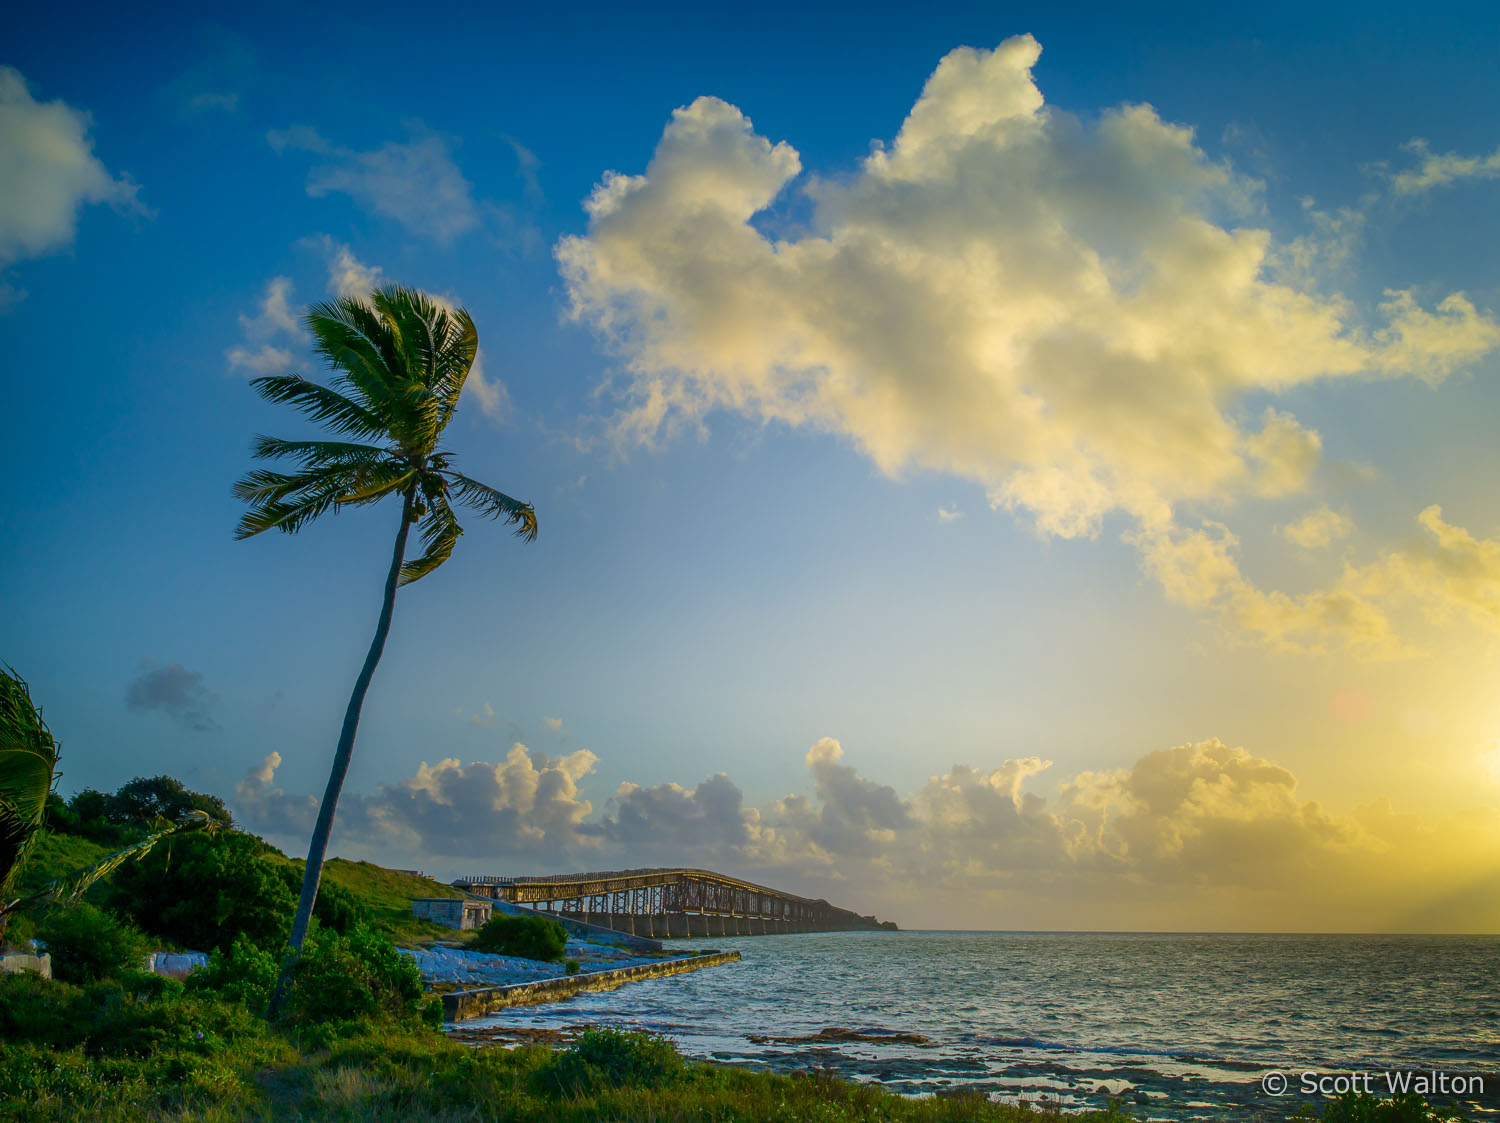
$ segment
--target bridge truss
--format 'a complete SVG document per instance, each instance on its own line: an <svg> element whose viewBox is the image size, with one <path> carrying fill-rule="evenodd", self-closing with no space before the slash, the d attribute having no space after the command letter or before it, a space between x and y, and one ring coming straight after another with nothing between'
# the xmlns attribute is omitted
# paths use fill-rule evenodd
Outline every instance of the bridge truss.
<svg viewBox="0 0 1500 1123"><path fill-rule="evenodd" d="M455 880L452 885L469 893L534 908L547 914L653 938L746 935L881 928L877 920L832 905L824 899L809 899L711 871L687 868L645 868L639 869L528 877L477 876Z"/></svg>

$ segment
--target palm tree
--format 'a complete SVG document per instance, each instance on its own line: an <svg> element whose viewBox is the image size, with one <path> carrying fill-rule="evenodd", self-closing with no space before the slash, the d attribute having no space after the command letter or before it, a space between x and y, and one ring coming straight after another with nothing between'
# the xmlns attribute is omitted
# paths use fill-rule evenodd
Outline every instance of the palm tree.
<svg viewBox="0 0 1500 1123"><path fill-rule="evenodd" d="M375 503L389 496L401 499L401 516L375 635L351 695L310 845L288 951L269 1011L273 1015L285 994L312 916L335 810L351 756L362 704L387 639L398 584L410 584L446 562L462 530L452 506L455 502L490 518L504 518L526 542L536 538L537 524L533 507L453 470L452 456L437 445L454 412L477 352L477 334L470 316L409 288L389 287L376 290L367 301L348 297L313 306L303 319L315 339L315 350L336 373L327 387L292 374L256 378L251 385L270 402L292 404L336 435L358 440L290 441L259 435L251 446L256 460L293 460L298 470L288 473L255 468L235 485L234 495L252 505L236 527L238 540L272 529L294 533L330 510ZM408 531L418 523L425 551L414 561L405 560Z"/></svg>

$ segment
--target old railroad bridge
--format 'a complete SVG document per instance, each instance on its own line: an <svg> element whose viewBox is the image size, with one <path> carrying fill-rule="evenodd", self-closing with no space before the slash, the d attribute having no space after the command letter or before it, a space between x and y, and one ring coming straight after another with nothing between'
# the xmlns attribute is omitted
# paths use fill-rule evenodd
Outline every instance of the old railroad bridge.
<svg viewBox="0 0 1500 1123"><path fill-rule="evenodd" d="M685 868L644 868L640 869L542 876L480 876L456 879L453 886L471 894L534 908L550 915L653 938L744 935L892 928L896 925L837 907L822 899L812 900L708 870Z"/></svg>

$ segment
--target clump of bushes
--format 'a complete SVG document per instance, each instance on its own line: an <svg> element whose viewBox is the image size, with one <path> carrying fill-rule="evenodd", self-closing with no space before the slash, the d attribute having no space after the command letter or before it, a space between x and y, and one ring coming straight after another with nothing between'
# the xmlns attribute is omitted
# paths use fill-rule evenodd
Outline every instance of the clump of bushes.
<svg viewBox="0 0 1500 1123"><path fill-rule="evenodd" d="M190 948L202 950L228 949L239 936L266 947L286 940L295 910L302 871L257 837L231 830L190 835L161 847L115 874L108 900L114 907L130 915L149 933ZM324 926L344 933L369 920L367 910L344 888L325 881L320 888L313 916Z"/></svg>
<svg viewBox="0 0 1500 1123"><path fill-rule="evenodd" d="M189 991L212 991L224 1000L258 1012L266 1007L278 974L279 963L272 953L242 936L237 936L227 951L220 951L210 954L208 967L194 972L185 980Z"/></svg>
<svg viewBox="0 0 1500 1123"><path fill-rule="evenodd" d="M238 1037L263 1035L263 1023L241 1008L218 1001L214 996L193 994L178 981L140 972L122 972L119 976L81 987L57 980L44 980L32 973L0 976L0 1036L9 1042L21 1042L52 1049L82 1048L89 1057L148 1057L167 1051L203 1052Z"/></svg>
<svg viewBox="0 0 1500 1123"><path fill-rule="evenodd" d="M286 1017L295 1024L331 1023L372 1018L407 1023L425 1020L435 1023L441 1021L441 1003L424 1003L420 975L414 959L401 954L390 941L361 924L343 935L328 929L317 929L310 937L299 960Z"/></svg>
<svg viewBox="0 0 1500 1123"><path fill-rule="evenodd" d="M346 934L319 927L313 929L299 959L289 1000L280 1015L287 1023L302 1027L366 1021L412 1025L424 1022L435 1025L441 1021L441 1002L424 1002L420 975L414 960L400 953L387 939L363 925L356 925ZM241 937L228 950L214 953L206 970L195 973L187 982L189 991L207 991L255 1012L264 1011L279 973L279 961L272 952Z"/></svg>
<svg viewBox="0 0 1500 1123"><path fill-rule="evenodd" d="M548 962L560 960L566 948L567 937L565 928L558 922L548 917L496 915L479 931L472 945L475 950Z"/></svg>
<svg viewBox="0 0 1500 1123"><path fill-rule="evenodd" d="M691 1075L691 1070L669 1040L652 1034L589 1026L567 1050L556 1054L550 1063L538 1071L537 1079L543 1091L579 1096L617 1088L655 1088L684 1083Z"/></svg>
<svg viewBox="0 0 1500 1123"><path fill-rule="evenodd" d="M134 926L91 904L84 902L69 907L50 909L36 931L51 957L54 978L71 983L92 983L104 978L138 970L147 951L145 938Z"/></svg>

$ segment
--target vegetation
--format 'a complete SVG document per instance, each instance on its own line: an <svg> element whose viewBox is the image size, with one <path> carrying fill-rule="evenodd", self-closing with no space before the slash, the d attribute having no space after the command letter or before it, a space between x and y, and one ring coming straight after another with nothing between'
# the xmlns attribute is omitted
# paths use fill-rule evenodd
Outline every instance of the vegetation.
<svg viewBox="0 0 1500 1123"><path fill-rule="evenodd" d="M180 781L166 775L135 777L111 795L87 788L66 802L54 794L49 801L46 826L55 831L86 837L107 843L116 843L131 839L141 828L163 820L175 824L200 811L215 827L233 827L233 818L220 797L188 790Z"/></svg>
<svg viewBox="0 0 1500 1123"><path fill-rule="evenodd" d="M598 1120L840 1123L867 1120L911 1123L1050 1123L1059 1117L1051 1110L993 1103L973 1091L914 1100L817 1072L780 1075L688 1062L658 1038L606 1029L588 1030L566 1051L531 1045L511 1050L464 1047L425 1027L373 1022L289 1029L271 1027L238 1005L166 980L134 979L81 988L14 975L0 982L0 1117L33 1121L189 1119L221 1123L281 1120L512 1120L527 1123L593 1123ZM1423 1105L1349 1096L1326 1106L1325 1123L1426 1123L1446 1116ZM1129 1123L1134 1119L1120 1108L1071 1116L1083 1123Z"/></svg>
<svg viewBox="0 0 1500 1123"><path fill-rule="evenodd" d="M39 927L38 934L50 953L54 977L67 982L89 983L139 968L147 949L145 937L131 924L84 901L70 907L50 910Z"/></svg>
<svg viewBox="0 0 1500 1123"><path fill-rule="evenodd" d="M472 945L475 950L554 963L562 958L566 947L567 935L563 925L551 918L540 916L516 916L497 914L478 931Z"/></svg>
<svg viewBox="0 0 1500 1123"><path fill-rule="evenodd" d="M7 668L0 670L0 911L0 937L3 937L13 901L12 889L41 828L54 778L59 750L38 709L32 704L27 684Z"/></svg>
<svg viewBox="0 0 1500 1123"><path fill-rule="evenodd" d="M372 928L385 934L398 944L409 944L436 938L452 939L459 935L451 929L412 916L412 901L417 898L460 897L461 893L449 886L417 874L384 868L367 862L354 862L336 858L325 864L320 895L334 889L347 892L362 908ZM300 877L302 863L291 863Z"/></svg>
<svg viewBox="0 0 1500 1123"><path fill-rule="evenodd" d="M456 410L478 348L475 326L465 310L443 307L422 293L394 286L376 290L368 302L350 297L314 306L305 318L317 351L335 372L331 385L320 385L295 374L256 378L251 385L268 401L293 405L333 433L356 441L289 441L261 435L251 446L256 460L292 460L299 468L291 473L254 469L235 485L235 495L251 505L235 532L242 539L273 529L292 534L331 510L371 504L390 496L401 498L402 511L374 638L349 700L329 779L312 836L285 963L271 1005L278 1006L312 919L335 809L350 759L363 702L390 628L397 585L414 582L445 563L463 530L452 507L455 502L489 518L504 518L525 541L536 538L537 524L533 507L451 469L452 456L437 443ZM413 561L404 559L409 530L419 523L425 552Z"/></svg>
<svg viewBox="0 0 1500 1123"><path fill-rule="evenodd" d="M228 948L239 937L270 946L287 940L303 866L258 838L226 827L215 831L174 836L86 891L89 902L117 914L152 938L153 946L209 951ZM23 903L54 882L75 889L77 874L110 858L113 846L138 845L152 837L149 816L159 809L137 798L144 785L179 801L170 811L203 812L221 823L228 817L217 798L188 790L169 776L133 780L114 795L87 789L66 801L52 794L46 814L47 828L36 832L28 859L14 883ZM328 862L314 916L321 925L342 933L362 924L394 942L408 944L455 935L450 930L410 915L413 897L459 896L456 890L416 874L338 859ZM21 910L9 935L17 945L37 935L38 916ZM121 807L135 808L130 815L118 813Z"/></svg>
<svg viewBox="0 0 1500 1123"><path fill-rule="evenodd" d="M687 1061L664 1039L600 1028L587 1029L570 1047L470 1048L436 1030L441 1007L424 994L413 960L395 949L388 922L399 901L453 892L419 877L361 863L329 862L327 900L345 905L314 919L284 1004L274 1021L263 1016L279 975L278 952L288 926L298 865L257 839L229 829L174 838L109 884L95 884L87 905L50 909L39 918L60 978L48 981L28 973L0 978L0 1119L50 1120L358 1120L687 1121L911 1121L915 1123L1049 1123L1055 1113L993 1103L973 1092L915 1100L818 1072L777 1075ZM202 893L223 926L208 967L183 983L139 972L140 926L184 934L193 921L158 891L162 884L186 899ZM1429 1123L1439 1117L1418 1099L1394 1101L1353 1097L1328 1105L1324 1123ZM82 836L47 831L39 835L32 860L45 871L108 851ZM541 925L523 925L561 950L561 925L540 916ZM1115 1109L1077 1117L1099 1123L1127 1123L1129 1116Z"/></svg>

